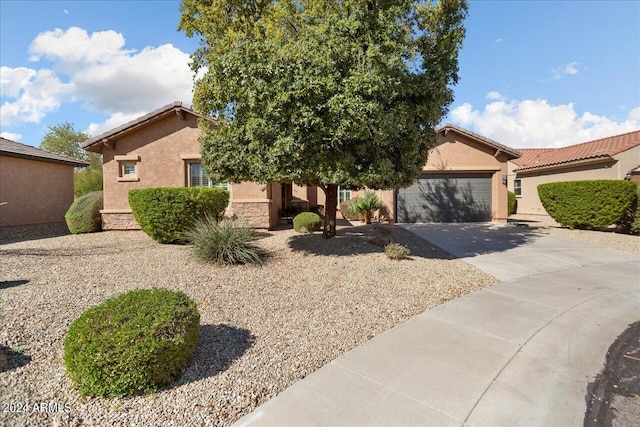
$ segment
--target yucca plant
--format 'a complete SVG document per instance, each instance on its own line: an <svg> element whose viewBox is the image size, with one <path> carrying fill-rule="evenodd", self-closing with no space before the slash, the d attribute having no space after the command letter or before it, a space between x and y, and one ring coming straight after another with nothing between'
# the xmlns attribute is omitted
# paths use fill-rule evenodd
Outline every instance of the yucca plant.
<svg viewBox="0 0 640 427"><path fill-rule="evenodd" d="M366 224L370 224L374 212L382 207L382 204L378 198L374 191L369 190L364 192L364 194L355 201L352 206L353 211L362 216Z"/></svg>
<svg viewBox="0 0 640 427"><path fill-rule="evenodd" d="M204 218L196 220L192 228L183 234L183 238L190 246L191 255L199 259L221 265L252 264L261 264L264 258L268 255L266 251L254 243L261 236L251 228L239 224L235 220L225 219L219 222L214 218L208 216Z"/></svg>

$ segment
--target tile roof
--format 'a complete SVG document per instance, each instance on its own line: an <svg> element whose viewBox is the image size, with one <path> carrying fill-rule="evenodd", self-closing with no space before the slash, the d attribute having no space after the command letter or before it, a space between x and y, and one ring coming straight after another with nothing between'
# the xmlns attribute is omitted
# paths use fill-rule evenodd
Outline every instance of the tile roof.
<svg viewBox="0 0 640 427"><path fill-rule="evenodd" d="M58 154L49 152L32 146L20 143L3 138L0 137L0 154L5 156L29 159L62 164L78 167L83 167L88 166L88 163L82 161Z"/></svg>
<svg viewBox="0 0 640 427"><path fill-rule="evenodd" d="M515 171L521 171L558 165L584 160L599 159L609 159L615 155L640 145L640 130L613 136L578 144L560 148L530 149L519 149L524 154L518 159L512 161L519 166Z"/></svg>
<svg viewBox="0 0 640 427"><path fill-rule="evenodd" d="M517 150L495 141L476 133L456 125L450 123L446 123L446 124L436 127L435 131L440 132L448 129L476 140L480 142L502 151L508 154L514 158L520 157L521 153Z"/></svg>
<svg viewBox="0 0 640 427"><path fill-rule="evenodd" d="M115 128L93 138L89 139L81 144L81 148L88 150L91 146L96 146L111 138L117 137L121 134L133 129L143 126L157 119L174 112L185 112L200 117L202 116L186 106L181 101L175 101L140 117Z"/></svg>

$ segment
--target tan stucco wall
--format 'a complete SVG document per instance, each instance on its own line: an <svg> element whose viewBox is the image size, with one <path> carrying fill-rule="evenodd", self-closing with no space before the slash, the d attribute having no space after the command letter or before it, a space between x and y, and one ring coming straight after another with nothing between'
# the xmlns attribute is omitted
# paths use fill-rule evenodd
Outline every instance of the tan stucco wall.
<svg viewBox="0 0 640 427"><path fill-rule="evenodd" d="M178 115L171 115L163 119L115 141L115 148L105 144L103 150L104 196L103 224L105 229L134 229L127 193L132 189L152 187L185 187L188 183L187 161L199 159L200 147L198 140L199 132L196 116L187 113L183 121ZM227 213L238 217L260 228L270 228L274 222L268 185L247 182L230 185L230 202ZM126 156L138 159L136 165L137 180L127 182L120 179L120 163L117 156Z"/></svg>
<svg viewBox="0 0 640 427"><path fill-rule="evenodd" d="M8 202L0 207L0 227L56 223L65 223L64 216L74 199L73 188L73 166L41 161L4 156L0 156L0 202Z"/></svg>
<svg viewBox="0 0 640 427"><path fill-rule="evenodd" d="M640 146L639 146L613 156L613 160L598 160L569 167L565 166L558 168L543 170L536 170L520 172L512 172L516 165L510 164L509 185L509 190L513 192L513 183L515 179L521 179L521 196L517 196L517 205L516 216L522 218L547 222L551 220L540 201L537 190L537 186L544 183L570 181L607 179L608 180L623 180L628 171L640 164Z"/></svg>

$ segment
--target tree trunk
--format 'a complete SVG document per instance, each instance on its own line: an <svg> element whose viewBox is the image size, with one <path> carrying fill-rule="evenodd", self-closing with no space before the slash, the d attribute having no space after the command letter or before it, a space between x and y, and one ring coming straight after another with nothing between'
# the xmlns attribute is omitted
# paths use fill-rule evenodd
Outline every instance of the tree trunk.
<svg viewBox="0 0 640 427"><path fill-rule="evenodd" d="M338 189L338 184L327 184L324 190L326 202L325 211L325 220L323 232L323 239L330 239L336 235L336 215L337 211Z"/></svg>

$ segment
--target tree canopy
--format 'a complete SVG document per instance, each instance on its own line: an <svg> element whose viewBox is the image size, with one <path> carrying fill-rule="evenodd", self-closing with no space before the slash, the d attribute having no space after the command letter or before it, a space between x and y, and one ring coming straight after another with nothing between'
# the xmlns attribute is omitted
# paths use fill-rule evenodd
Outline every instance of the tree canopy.
<svg viewBox="0 0 640 427"><path fill-rule="evenodd" d="M48 127L48 131L41 141L40 148L44 150L87 162L90 165L82 170L77 170L74 174L74 193L77 198L92 191L97 191L102 189L102 159L100 154L88 152L82 149L80 144L91 137L83 132L75 130L74 125L68 122L64 122L60 124Z"/></svg>
<svg viewBox="0 0 640 427"><path fill-rule="evenodd" d="M458 52L464 37L463 21L468 7L464 0L442 0L438 2L336 0L182 0L180 28L188 35L201 37L201 46L193 55L192 69L201 77L195 83L194 106L200 113L217 117L220 125L204 127L201 137L203 165L214 181L296 182L319 186L327 194L325 238L334 235L337 185L383 189L394 189L410 185L418 176L435 141L434 127L439 123L453 99L451 85L458 82Z"/></svg>

